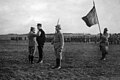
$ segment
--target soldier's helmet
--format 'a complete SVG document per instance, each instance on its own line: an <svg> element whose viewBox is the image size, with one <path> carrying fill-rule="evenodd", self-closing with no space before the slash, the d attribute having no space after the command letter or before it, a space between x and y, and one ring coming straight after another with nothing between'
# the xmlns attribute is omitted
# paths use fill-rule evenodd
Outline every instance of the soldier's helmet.
<svg viewBox="0 0 120 80"><path fill-rule="evenodd" d="M31 27L30 30L32 31L36 28L33 27Z"/></svg>
<svg viewBox="0 0 120 80"><path fill-rule="evenodd" d="M106 28L104 28L104 31L108 31L108 29Z"/></svg>
<svg viewBox="0 0 120 80"><path fill-rule="evenodd" d="M60 24L59 24L54 27L59 28L57 29L61 30L61 28Z"/></svg>

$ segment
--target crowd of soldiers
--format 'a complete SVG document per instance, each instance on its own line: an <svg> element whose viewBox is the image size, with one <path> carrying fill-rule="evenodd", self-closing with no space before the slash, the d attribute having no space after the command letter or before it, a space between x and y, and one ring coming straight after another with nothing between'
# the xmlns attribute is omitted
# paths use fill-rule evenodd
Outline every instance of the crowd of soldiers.
<svg viewBox="0 0 120 80"><path fill-rule="evenodd" d="M27 38L25 36L24 39L22 38L24 37L11 37L11 40L16 40L16 41L20 40L27 40Z"/></svg>
<svg viewBox="0 0 120 80"><path fill-rule="evenodd" d="M73 37L75 36L67 37L65 35L64 40L66 42L77 42L90 43L92 42L95 43L99 42L100 39L99 36L95 35L97 36L90 36L92 37L88 36L79 36L75 37L77 36ZM119 45L120 43L120 34L110 34L110 37L108 38L109 44L110 44L113 45L111 44ZM11 40L27 40L26 36L24 39L22 37L11 37ZM54 38L50 37L47 37L46 40L46 42L52 42L50 41Z"/></svg>
<svg viewBox="0 0 120 80"><path fill-rule="evenodd" d="M65 35L64 40L66 42L76 42L87 43L91 43L91 42L96 44L96 43L100 41L100 39L99 35L97 36L98 35L94 36L79 36L75 37L77 36L73 37L75 36L67 37ZM110 44L113 45L111 44L119 45L120 43L120 34L110 34L109 39L108 37L109 44ZM51 42L52 38L53 37L49 38L46 38L47 43L48 42Z"/></svg>
<svg viewBox="0 0 120 80"><path fill-rule="evenodd" d="M109 44L120 44L120 34L110 34L110 36L108 40L109 42Z"/></svg>

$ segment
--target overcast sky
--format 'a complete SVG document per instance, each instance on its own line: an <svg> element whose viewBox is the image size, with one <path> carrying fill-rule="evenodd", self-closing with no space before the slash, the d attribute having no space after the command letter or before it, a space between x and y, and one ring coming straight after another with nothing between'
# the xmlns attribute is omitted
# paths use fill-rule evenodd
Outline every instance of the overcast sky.
<svg viewBox="0 0 120 80"><path fill-rule="evenodd" d="M16 33L25 34L23 33L28 33L31 26L36 27L36 25L38 22L43 24L43 29L44 29L46 33L54 33L54 27L57 23L58 18L60 18L60 23L62 28L62 32L67 33L88 33L95 34L99 33L98 25L95 25L89 28L90 27L87 27L85 23L81 18L84 16L92 9L93 5L93 0L0 0L0 34ZM109 31L109 33L120 33L120 16L119 18L120 12L120 0L94 0L96 5L97 12L101 28L102 32L104 28L107 27Z"/></svg>

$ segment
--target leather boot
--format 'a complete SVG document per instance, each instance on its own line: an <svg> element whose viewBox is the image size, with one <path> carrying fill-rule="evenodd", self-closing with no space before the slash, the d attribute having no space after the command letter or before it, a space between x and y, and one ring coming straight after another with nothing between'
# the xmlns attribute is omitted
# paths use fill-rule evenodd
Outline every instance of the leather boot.
<svg viewBox="0 0 120 80"><path fill-rule="evenodd" d="M57 69L60 69L61 67L61 59L58 59L58 62Z"/></svg>
<svg viewBox="0 0 120 80"><path fill-rule="evenodd" d="M54 68L60 69L61 67L60 63L61 65L61 60L60 59L56 59L56 66L55 66L51 69L56 69Z"/></svg>
<svg viewBox="0 0 120 80"><path fill-rule="evenodd" d="M33 60L34 56L31 56L31 64L33 64Z"/></svg>

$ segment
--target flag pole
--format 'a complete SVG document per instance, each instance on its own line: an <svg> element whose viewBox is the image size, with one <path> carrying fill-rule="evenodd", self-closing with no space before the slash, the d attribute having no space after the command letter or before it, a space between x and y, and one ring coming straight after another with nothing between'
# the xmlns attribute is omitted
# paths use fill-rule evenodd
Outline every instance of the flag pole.
<svg viewBox="0 0 120 80"><path fill-rule="evenodd" d="M59 24L59 20L58 18L57 25Z"/></svg>
<svg viewBox="0 0 120 80"><path fill-rule="evenodd" d="M99 21L97 13L97 10L96 13L98 24L99 30L101 35L101 30ZM93 5L95 8L95 4L94 0L93 1ZM96 10L96 8L94 9Z"/></svg>
<svg viewBox="0 0 120 80"><path fill-rule="evenodd" d="M59 23L59 19L58 17L57 26ZM55 32L56 34L56 31Z"/></svg>

